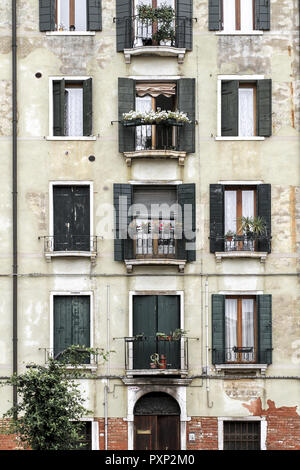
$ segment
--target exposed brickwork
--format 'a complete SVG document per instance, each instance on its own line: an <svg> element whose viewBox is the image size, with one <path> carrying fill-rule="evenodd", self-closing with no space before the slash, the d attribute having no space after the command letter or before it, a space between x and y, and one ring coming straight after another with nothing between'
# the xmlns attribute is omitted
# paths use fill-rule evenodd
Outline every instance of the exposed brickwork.
<svg viewBox="0 0 300 470"><path fill-rule="evenodd" d="M107 442L108 448L107 450L128 450L128 426L127 422L122 419L124 418L108 418L108 422L107 431L108 437ZM105 419L98 419L99 425L99 446L100 450L105 450Z"/></svg>
<svg viewBox="0 0 300 470"><path fill-rule="evenodd" d="M201 417L192 417L191 420L187 424L187 450L218 450L218 422L217 418ZM189 441L189 436L190 432L195 434L195 441Z"/></svg>

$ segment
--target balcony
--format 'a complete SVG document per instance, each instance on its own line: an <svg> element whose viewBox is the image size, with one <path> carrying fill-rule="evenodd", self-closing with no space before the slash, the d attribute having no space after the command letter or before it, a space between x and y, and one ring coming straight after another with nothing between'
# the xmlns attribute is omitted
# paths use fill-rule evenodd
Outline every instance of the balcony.
<svg viewBox="0 0 300 470"><path fill-rule="evenodd" d="M258 236L251 233L251 236L243 235L235 235L231 237L224 237L216 236L212 238L218 242L223 241L224 245L224 252L215 252L216 261L220 262L224 259L246 258L259 259L263 263L266 261L267 255L271 250L271 236Z"/></svg>
<svg viewBox="0 0 300 470"><path fill-rule="evenodd" d="M123 40L125 63L130 64L132 56L148 56L177 57L178 63L183 64L186 51L186 48L181 46L186 44L186 39L191 27L191 19L184 17L177 17L173 16L172 25L163 21L158 22L151 19L146 19L139 15L136 15L122 19L122 29L124 36Z"/></svg>
<svg viewBox="0 0 300 470"><path fill-rule="evenodd" d="M44 253L47 261L50 262L53 257L90 257L92 264L94 264L96 260L97 254L97 236L81 235L73 235L69 234L67 235L41 236L38 238L44 240Z"/></svg>
<svg viewBox="0 0 300 470"><path fill-rule="evenodd" d="M80 367L97 368L99 361L99 354L97 349L91 353L85 350L76 349L75 353L73 350L70 362L70 368L72 364L72 361L76 360L77 363L81 364ZM39 348L39 350L43 351L44 357L44 363L48 365L51 358L58 361L60 360L68 362L66 355L64 355L64 351L58 351L53 348Z"/></svg>
<svg viewBox="0 0 300 470"><path fill-rule="evenodd" d="M213 351L214 362L216 362L215 367L217 371L242 371L240 370L251 371L260 370L262 374L265 374L267 366L270 362L270 355L272 351L271 349L267 349L262 352L258 350L258 348L254 346L244 347L235 347L229 348L225 348L224 352L217 351Z"/></svg>
<svg viewBox="0 0 300 470"><path fill-rule="evenodd" d="M169 337L165 339L159 339L159 337L148 337L142 336L141 338L133 337L125 337L125 368L127 376L145 375L149 376L178 376L187 375L188 371L188 338L186 337L176 340Z"/></svg>

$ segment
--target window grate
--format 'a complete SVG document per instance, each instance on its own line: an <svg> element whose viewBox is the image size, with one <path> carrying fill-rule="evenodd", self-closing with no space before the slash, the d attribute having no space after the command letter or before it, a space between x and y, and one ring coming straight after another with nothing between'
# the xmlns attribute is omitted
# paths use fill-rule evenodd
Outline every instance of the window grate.
<svg viewBox="0 0 300 470"><path fill-rule="evenodd" d="M224 450L260 450L260 422L231 421L225 421L223 431L224 429Z"/></svg>

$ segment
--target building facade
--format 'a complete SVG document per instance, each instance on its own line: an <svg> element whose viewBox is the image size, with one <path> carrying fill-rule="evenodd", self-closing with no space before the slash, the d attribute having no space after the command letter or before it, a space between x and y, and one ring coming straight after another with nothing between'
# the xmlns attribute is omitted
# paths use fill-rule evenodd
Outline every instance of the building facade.
<svg viewBox="0 0 300 470"><path fill-rule="evenodd" d="M241 449L300 450L299 393L300 364L299 313L299 124L298 2L294 0L142 0L19 0L15 2L4 0L1 5L0 183L0 299L1 311L0 364L2 378L24 371L28 362L43 363L74 343L113 352L105 364L92 357L85 366L93 375L80 383L92 416L85 419L91 449L206 450ZM16 398L10 387L1 388L1 416ZM15 449L18 445L13 437L0 437L0 448ZM16 36L14 32L14 3L16 3Z"/></svg>

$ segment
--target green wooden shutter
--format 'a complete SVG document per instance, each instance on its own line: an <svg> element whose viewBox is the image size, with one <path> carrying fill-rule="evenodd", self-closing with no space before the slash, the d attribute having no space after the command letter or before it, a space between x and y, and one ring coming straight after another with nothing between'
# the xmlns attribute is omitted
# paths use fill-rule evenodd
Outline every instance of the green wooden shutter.
<svg viewBox="0 0 300 470"><path fill-rule="evenodd" d="M258 363L271 364L272 362L272 295L257 295L257 307L258 329Z"/></svg>
<svg viewBox="0 0 300 470"><path fill-rule="evenodd" d="M101 31L102 29L102 13L101 0L87 0L87 30L90 31Z"/></svg>
<svg viewBox="0 0 300 470"><path fill-rule="evenodd" d="M179 47L184 48L187 50L192 50L193 40L193 4L192 0L177 0L176 3L176 46Z"/></svg>
<svg viewBox="0 0 300 470"><path fill-rule="evenodd" d="M92 94L92 78L83 81L83 135L86 136L91 136L92 134L92 117L93 113Z"/></svg>
<svg viewBox="0 0 300 470"><path fill-rule="evenodd" d="M128 112L131 110L135 110L135 102L136 98L135 81L131 79L125 78L118 78L118 118L121 122L123 113ZM124 127L120 121L119 124L119 152L127 152L135 150L135 137L136 127Z"/></svg>
<svg viewBox="0 0 300 470"><path fill-rule="evenodd" d="M257 206L257 215L263 217L266 223L266 239L262 239L258 241L258 251L262 252L266 252L271 253L271 184L261 184L257 186L256 204Z"/></svg>
<svg viewBox="0 0 300 470"><path fill-rule="evenodd" d="M217 31L222 29L222 0L209 0L208 11L208 24L209 30L213 31Z"/></svg>
<svg viewBox="0 0 300 470"><path fill-rule="evenodd" d="M222 81L221 94L221 136L238 136L238 123L239 109L238 96L239 80L232 80L230 81Z"/></svg>
<svg viewBox="0 0 300 470"><path fill-rule="evenodd" d="M72 237L73 215L73 203L72 186L57 185L53 187L53 223L54 247L54 251L68 251L72 250Z"/></svg>
<svg viewBox="0 0 300 470"><path fill-rule="evenodd" d="M129 259L133 258L133 243L128 233L128 226L131 221L131 217L129 214L129 209L132 204L132 186L129 184L114 184L114 199L115 221L114 253L114 261L122 261L125 259Z"/></svg>
<svg viewBox="0 0 300 470"><path fill-rule="evenodd" d="M45 31L54 31L55 29L55 19L56 15L55 8L55 0L39 0L39 25L40 31L44 32Z"/></svg>
<svg viewBox="0 0 300 470"><path fill-rule="evenodd" d="M122 52L124 49L132 47L132 0L116 0L116 42L117 52Z"/></svg>
<svg viewBox="0 0 300 470"><path fill-rule="evenodd" d="M162 332L168 335L180 327L180 297L177 295L157 295L157 331ZM181 369L180 358L180 341L158 341L157 344L159 354L166 354L167 363L171 369Z"/></svg>
<svg viewBox="0 0 300 470"><path fill-rule="evenodd" d="M178 109L183 112L187 113L188 117L192 122L191 124L185 124L181 127L179 127L179 150L184 151L188 153L195 153L195 78L182 78L177 81L177 99Z"/></svg>
<svg viewBox="0 0 300 470"><path fill-rule="evenodd" d="M53 136L65 136L65 80L64 79L53 82Z"/></svg>
<svg viewBox="0 0 300 470"><path fill-rule="evenodd" d="M257 80L257 135L263 137L268 137L272 135L272 80L270 79Z"/></svg>
<svg viewBox="0 0 300 470"><path fill-rule="evenodd" d="M54 358L58 354L62 352L72 344L72 300L71 296L55 296L53 300L54 314Z"/></svg>
<svg viewBox="0 0 300 470"><path fill-rule="evenodd" d="M73 296L72 299L72 344L86 347L90 347L90 296Z"/></svg>
<svg viewBox="0 0 300 470"><path fill-rule="evenodd" d="M79 186L72 186L72 207L73 211L72 224L72 249L76 251L90 251L90 187L81 185Z"/></svg>
<svg viewBox="0 0 300 470"><path fill-rule="evenodd" d="M177 240L177 259L185 259L188 261L196 261L196 207L195 184L191 183L192 184L182 184L178 185L178 203L181 208L182 221L182 238Z"/></svg>
<svg viewBox="0 0 300 470"><path fill-rule="evenodd" d="M224 191L224 186L220 184L210 184L210 252L214 253L217 251L224 251Z"/></svg>
<svg viewBox="0 0 300 470"><path fill-rule="evenodd" d="M213 294L212 297L212 364L223 364L225 361L225 296L218 294Z"/></svg>
<svg viewBox="0 0 300 470"><path fill-rule="evenodd" d="M138 341L133 343L133 369L149 369L150 360L151 355L157 352L156 338L157 326L157 296L151 295L149 296L139 295L133 297L133 335L136 335L144 333L145 337L145 341Z"/></svg>
<svg viewBox="0 0 300 470"><path fill-rule="evenodd" d="M258 30L270 30L270 0L255 0L255 29Z"/></svg>

